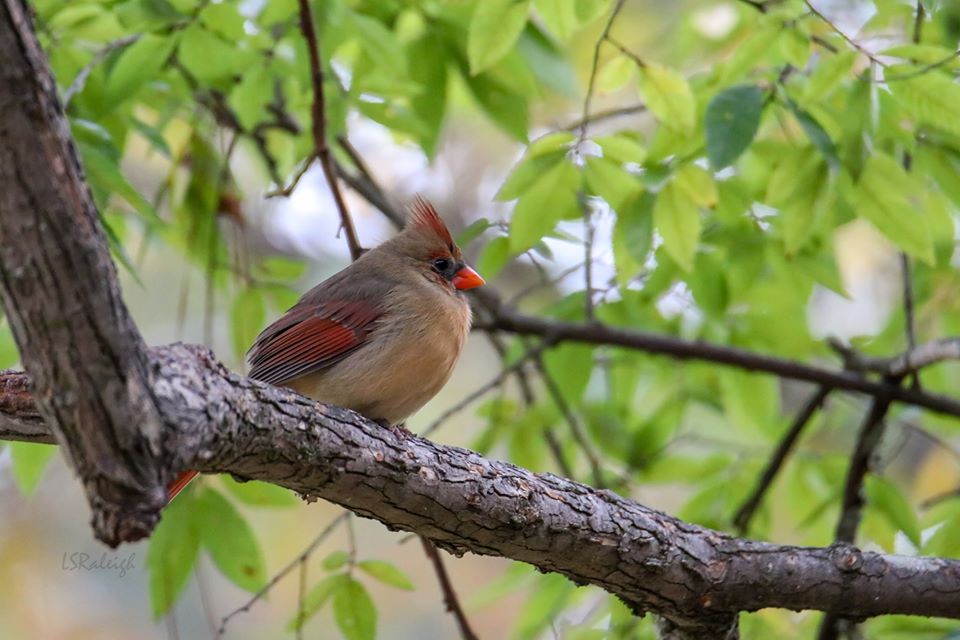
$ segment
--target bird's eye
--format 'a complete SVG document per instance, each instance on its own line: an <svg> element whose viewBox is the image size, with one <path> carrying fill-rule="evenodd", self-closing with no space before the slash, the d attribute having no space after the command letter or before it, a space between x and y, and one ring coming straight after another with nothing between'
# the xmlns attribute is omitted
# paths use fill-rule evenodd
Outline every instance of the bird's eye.
<svg viewBox="0 0 960 640"><path fill-rule="evenodd" d="M438 258L433 261L433 266L437 271L441 273L445 272L449 269L450 265L450 260L443 258Z"/></svg>

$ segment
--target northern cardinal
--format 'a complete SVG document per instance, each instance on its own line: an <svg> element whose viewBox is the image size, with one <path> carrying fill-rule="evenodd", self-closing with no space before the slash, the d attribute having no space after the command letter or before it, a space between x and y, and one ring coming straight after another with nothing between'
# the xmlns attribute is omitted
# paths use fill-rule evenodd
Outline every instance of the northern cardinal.
<svg viewBox="0 0 960 640"><path fill-rule="evenodd" d="M461 292L484 285L483 277L463 262L461 252L433 206L418 197L413 203L407 227L395 237L362 255L358 260L309 291L290 310L260 333L248 354L251 378L295 390L315 400L354 410L385 425L399 425L432 398L447 382L464 346L471 322L471 309ZM167 489L172 500L198 472L186 471Z"/></svg>

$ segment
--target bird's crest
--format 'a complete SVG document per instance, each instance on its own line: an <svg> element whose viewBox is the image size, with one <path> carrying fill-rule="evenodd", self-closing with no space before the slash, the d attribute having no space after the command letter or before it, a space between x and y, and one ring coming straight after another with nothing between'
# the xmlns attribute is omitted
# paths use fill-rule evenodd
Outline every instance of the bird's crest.
<svg viewBox="0 0 960 640"><path fill-rule="evenodd" d="M452 237L447 227L432 204L425 200L421 196L417 195L410 206L410 215L407 225L408 227L418 227L424 230L428 230L434 233L446 244L452 249L454 242Z"/></svg>

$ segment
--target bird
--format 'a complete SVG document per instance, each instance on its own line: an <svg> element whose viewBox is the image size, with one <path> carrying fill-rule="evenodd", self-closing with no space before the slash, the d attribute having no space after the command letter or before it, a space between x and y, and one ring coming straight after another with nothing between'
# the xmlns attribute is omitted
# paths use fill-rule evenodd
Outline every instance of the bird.
<svg viewBox="0 0 960 640"><path fill-rule="evenodd" d="M471 325L471 310L463 292L486 284L483 278L464 262L462 253L436 209L418 195L410 206L408 220L401 233L362 254L356 261L305 293L295 305L261 332L248 352L250 378L296 391L314 400L353 410L384 426L397 427L434 397L447 382L464 347ZM172 500L198 473L185 470L168 487L168 500Z"/></svg>

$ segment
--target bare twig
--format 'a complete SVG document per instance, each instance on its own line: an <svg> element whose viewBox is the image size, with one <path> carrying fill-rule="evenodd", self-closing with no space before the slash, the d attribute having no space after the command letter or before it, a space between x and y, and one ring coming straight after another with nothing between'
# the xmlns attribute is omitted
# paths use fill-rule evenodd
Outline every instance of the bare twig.
<svg viewBox="0 0 960 640"><path fill-rule="evenodd" d="M584 101L581 121L583 124L580 128L580 133L576 147L578 153L587 136L587 130L590 119L590 108L594 93L597 74L599 67L600 51L605 41L607 41L610 31L616 18L622 9L626 0L618 0L610 14L603 30L594 47L590 74L587 87L587 92Z"/></svg>
<svg viewBox="0 0 960 640"><path fill-rule="evenodd" d="M841 512L835 532L835 542L842 545L854 545L856 533L862 518L862 513L865 503L863 492L864 481L870 470L873 456L882 439L885 429L885 418L891 404L890 398L874 398L857 436L846 478L841 503ZM836 640L841 632L852 627L855 623L829 612L823 618L818 634L818 640ZM903 377L887 379L890 384L899 385Z"/></svg>
<svg viewBox="0 0 960 640"><path fill-rule="evenodd" d="M433 566L442 590L444 602L448 611L453 615L460 630L461 636L464 640L478 640L478 636L472 629L466 616L461 606L455 590L450 579L438 550L432 542L424 537L420 537L425 552Z"/></svg>
<svg viewBox="0 0 960 640"><path fill-rule="evenodd" d="M541 357L537 356L533 360L551 397L570 428L571 434L585 456L591 471L592 481L597 488L603 488L607 485L604 480L602 465L587 436L579 420L573 411L556 382L546 369Z"/></svg>
<svg viewBox="0 0 960 640"><path fill-rule="evenodd" d="M830 340L829 344L841 357L846 369L865 373L875 373L887 376L905 376L913 374L931 365L950 360L960 360L960 337L938 339L922 344L894 357L875 357L863 354L836 340Z"/></svg>
<svg viewBox="0 0 960 640"><path fill-rule="evenodd" d="M733 519L733 523L737 531L741 534L746 533L750 522L770 486L783 465L805 427L829 394L829 387L820 387L804 404L791 425L780 441L770 458L755 486L748 497L737 511Z"/></svg>
<svg viewBox="0 0 960 640"><path fill-rule="evenodd" d="M502 385L507 377L511 375L526 365L528 361L539 356L538 355L550 345L545 341L523 354L513 364L503 367L498 374L485 384L477 388L458 402L448 408L439 416L421 433L422 437L428 437L451 418L487 393Z"/></svg>
<svg viewBox="0 0 960 640"><path fill-rule="evenodd" d="M879 57L848 35L836 25L833 21L814 6L811 0L804 0L806 5L810 12L823 22L853 48L865 56L872 62L877 65L884 68L887 66Z"/></svg>
<svg viewBox="0 0 960 640"><path fill-rule="evenodd" d="M573 122L562 127L562 130L571 132L581 130L591 124L619 117L646 112L647 108L646 104L637 104L596 112Z"/></svg>
<svg viewBox="0 0 960 640"><path fill-rule="evenodd" d="M302 178L308 171L316 158L315 154L310 154L304 160L300 168L291 180L286 186L279 186L275 189L266 193L264 198L283 197L288 197L294 192Z"/></svg>
<svg viewBox="0 0 960 640"><path fill-rule="evenodd" d="M332 532L341 524L346 521L351 512L345 510L324 528L310 544L295 558L271 578L269 582L251 597L245 604L229 613L222 619L218 633L218 637L225 635L226 627L230 620L241 613L247 612L259 601L278 583L293 570L299 567Z"/></svg>
<svg viewBox="0 0 960 640"><path fill-rule="evenodd" d="M303 636L303 628L305 620L305 602L307 578L307 556L300 559L299 568L299 578L297 607L296 626L296 640L302 640Z"/></svg>
<svg viewBox="0 0 960 640"><path fill-rule="evenodd" d="M325 98L323 85L324 73L320 58L318 41L312 14L308 0L299 0L300 19L301 29L307 44L314 95L312 106L312 130L315 152L318 157L340 216L341 224L353 260L358 259L363 252L351 218L339 186L336 172L327 139Z"/></svg>

